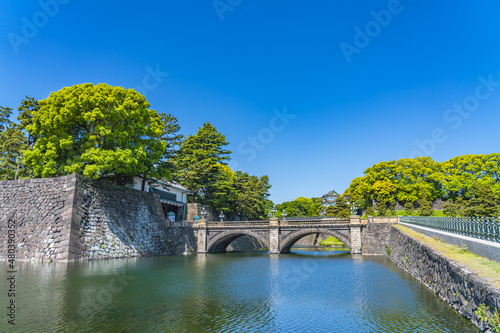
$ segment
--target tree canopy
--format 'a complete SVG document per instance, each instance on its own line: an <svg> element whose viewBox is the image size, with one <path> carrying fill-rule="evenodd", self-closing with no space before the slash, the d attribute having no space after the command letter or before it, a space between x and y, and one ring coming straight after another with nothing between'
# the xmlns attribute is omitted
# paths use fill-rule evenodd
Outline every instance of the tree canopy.
<svg viewBox="0 0 500 333"><path fill-rule="evenodd" d="M27 171L21 167L23 167L23 152L28 148L26 139L19 125L11 121L12 108L0 106L0 180L9 180L18 179L19 177L23 178L27 175Z"/></svg>
<svg viewBox="0 0 500 333"><path fill-rule="evenodd" d="M364 171L364 176L356 178L351 182L350 186L343 194L351 200L361 204L363 210L373 206L374 201L383 210L388 207L392 209L397 201L405 206L408 211L412 211L413 204L424 205L424 209L420 209L420 213L428 215L430 211L429 205L436 199L440 199L444 201L453 201L460 198L466 200L474 198L473 184L488 185L491 189L491 194L498 199L500 192L500 154L495 153L488 155L466 155L455 157L442 163L437 162L428 157L419 157L412 159L403 159L378 163ZM454 210L450 207L450 215Z"/></svg>
<svg viewBox="0 0 500 333"><path fill-rule="evenodd" d="M166 143L161 140L165 132L162 118L156 111L149 109L150 105L142 95L134 90L100 84L85 83L64 88L51 94L48 98L39 102L40 108L31 114L26 112L26 130L37 140L33 147L24 153L26 165L31 168L35 176L47 177L78 173L94 179L111 179L122 185L127 177L147 173L152 177L160 178L169 176L162 168L158 168L160 161L165 153ZM27 104L27 108L36 107Z"/></svg>
<svg viewBox="0 0 500 333"><path fill-rule="evenodd" d="M229 159L230 151L224 148L229 144L224 135L217 130L211 123L205 123L194 135L190 135L180 143L178 153L173 157L174 174L174 178L193 192L192 198L193 202L199 202L211 197L213 188L209 186L215 182L221 170L220 165L224 165Z"/></svg>
<svg viewBox="0 0 500 333"><path fill-rule="evenodd" d="M283 210L285 210L288 217L303 217L320 216L321 207L321 198L311 198L299 197L294 200L286 202L276 205L276 209L278 210L277 216L281 218Z"/></svg>

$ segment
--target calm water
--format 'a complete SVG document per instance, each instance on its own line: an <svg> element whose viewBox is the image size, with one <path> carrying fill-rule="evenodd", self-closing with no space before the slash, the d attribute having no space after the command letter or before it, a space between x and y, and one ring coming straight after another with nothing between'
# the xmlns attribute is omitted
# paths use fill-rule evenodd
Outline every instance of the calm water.
<svg viewBox="0 0 500 333"><path fill-rule="evenodd" d="M18 262L19 274L17 285L17 323L15 331L7 324L3 314L0 331L33 332L479 332L476 328L450 308L435 295L383 257L360 257L337 251L323 251L303 249L287 255L270 255L259 253L237 253L160 257L74 263L45 264L29 262ZM6 281L2 278L0 285L3 302L6 306ZM1 262L0 267L5 272L7 263Z"/></svg>

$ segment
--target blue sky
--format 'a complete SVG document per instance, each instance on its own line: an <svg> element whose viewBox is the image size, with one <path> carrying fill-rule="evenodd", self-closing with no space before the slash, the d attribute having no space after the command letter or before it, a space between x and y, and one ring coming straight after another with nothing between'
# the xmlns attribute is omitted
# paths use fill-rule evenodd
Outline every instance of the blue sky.
<svg viewBox="0 0 500 333"><path fill-rule="evenodd" d="M364 170L377 162L425 154L440 162L461 154L486 154L498 152L500 111L500 4L499 0L467 1L394 0L388 1L261 1L236 0L119 2L52 0L14 2L1 0L0 76L0 105L16 108L25 95L41 99L65 86L87 82L108 84L138 89L145 94L153 109L178 117L183 134L193 134L205 122L210 122L228 138L232 152L232 167L256 175L269 175L272 186L271 199L276 203L302 196L320 196L332 189L343 192L353 178L361 176Z"/></svg>

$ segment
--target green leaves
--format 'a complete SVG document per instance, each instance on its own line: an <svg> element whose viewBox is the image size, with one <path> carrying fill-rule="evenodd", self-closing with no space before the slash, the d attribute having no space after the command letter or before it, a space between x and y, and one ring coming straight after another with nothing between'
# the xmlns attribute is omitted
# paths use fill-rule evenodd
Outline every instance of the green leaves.
<svg viewBox="0 0 500 333"><path fill-rule="evenodd" d="M21 131L14 125L9 125L5 130L0 132L0 180L12 180L18 178L23 159L22 158L22 154L28 147L26 143L26 139Z"/></svg>
<svg viewBox="0 0 500 333"><path fill-rule="evenodd" d="M223 164L229 160L230 151L223 148L229 144L226 139L214 126L209 123L205 123L197 132L195 135L190 135L180 144L178 153L174 156L174 167L175 171L174 176L178 181L193 192L193 201L208 203L206 198L210 198L211 192L210 186L216 181L218 170L218 165Z"/></svg>
<svg viewBox="0 0 500 333"><path fill-rule="evenodd" d="M269 180L267 176L257 177L240 171L234 172L225 164L229 159L230 151L224 148L229 144L224 136L211 123L205 123L195 135L191 135L181 142L177 153L173 155L174 178L193 192L192 201L208 205L216 212L223 211L228 219L260 219L265 218L266 214L265 208L268 204L269 190Z"/></svg>
<svg viewBox="0 0 500 333"><path fill-rule="evenodd" d="M380 162L365 170L365 176L354 179L351 183L350 188L343 193L353 201L364 199L366 203L373 199L379 203L383 202L385 205L382 209L385 214L384 207L393 207L396 201L412 204L419 201L419 206L423 205L420 201L431 204L434 199L453 200L460 198L468 199L472 197L471 186L476 182L490 185L495 198L500 194L500 154L496 153L488 155L465 155L456 157L442 163L436 162L429 157L420 157L413 159L401 159L396 161ZM422 214L429 214L429 209L425 208ZM456 214L451 206L450 214ZM411 206L407 205L408 211Z"/></svg>
<svg viewBox="0 0 500 333"><path fill-rule="evenodd" d="M31 167L36 176L47 177L63 175L76 172L95 179L108 179L121 183L127 177L147 172L151 175L155 176L160 174L156 168L164 154L167 144L162 140L164 126L161 116L155 111L149 109L150 105L142 95L131 89L127 90L121 87L113 87L106 84L96 84L87 83L64 88L52 94L46 99L39 102L39 107L34 99L27 99L21 107L24 111L20 116L20 120L36 142L31 150L25 152L26 164Z"/></svg>

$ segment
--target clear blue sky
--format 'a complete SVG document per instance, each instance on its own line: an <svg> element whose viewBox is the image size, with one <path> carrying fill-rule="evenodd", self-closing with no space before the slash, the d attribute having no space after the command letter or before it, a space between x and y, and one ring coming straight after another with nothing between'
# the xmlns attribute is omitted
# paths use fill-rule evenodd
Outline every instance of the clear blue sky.
<svg viewBox="0 0 500 333"><path fill-rule="evenodd" d="M271 199L277 203L301 196L320 196L332 189L343 192L353 178L361 176L365 169L378 162L416 155L428 155L440 162L461 154L486 154L498 152L500 112L500 0L466 1L403 0L399 1L253 1L246 0L194 1L61 1L56 8L53 1L10 1L1 0L0 105L16 109L25 94L41 100L65 86L87 82L117 85L128 88L141 87L153 109L175 115L179 119L183 134L192 134L205 122L210 122L226 135L233 153L233 168L257 175L269 175L272 186Z"/></svg>

